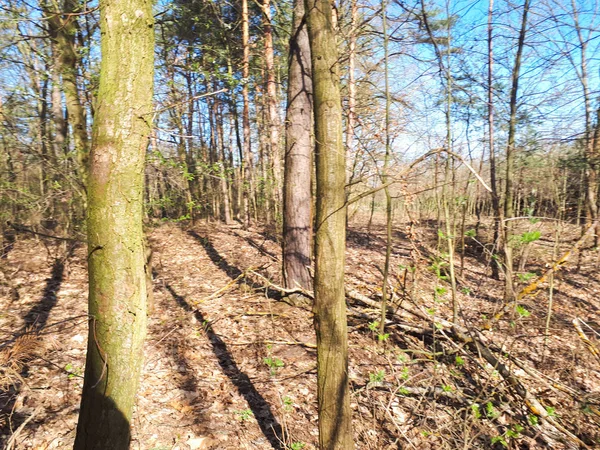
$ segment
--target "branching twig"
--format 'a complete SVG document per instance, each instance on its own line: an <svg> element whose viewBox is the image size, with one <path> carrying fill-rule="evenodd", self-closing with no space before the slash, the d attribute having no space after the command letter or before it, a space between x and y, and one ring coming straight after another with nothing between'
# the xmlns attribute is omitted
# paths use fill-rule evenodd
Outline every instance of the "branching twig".
<svg viewBox="0 0 600 450"><path fill-rule="evenodd" d="M40 405L32 413L15 431L12 435L7 442L6 450L12 450L15 446L17 440L19 436L23 430L32 419L39 413L42 408Z"/></svg>
<svg viewBox="0 0 600 450"><path fill-rule="evenodd" d="M314 299L314 294L311 292L301 288L284 288L276 284L272 283L269 279L262 275L251 269L248 269L245 273L254 275L255 276L266 282L266 286L275 290L283 294L289 295L296 294L300 294L310 299Z"/></svg>
<svg viewBox="0 0 600 450"><path fill-rule="evenodd" d="M25 232L29 233L43 237L70 242L74 242L87 243L87 241L82 239L66 237L57 236L39 232L33 230L25 226L8 222L8 224L14 229L19 232Z"/></svg>
<svg viewBox="0 0 600 450"><path fill-rule="evenodd" d="M486 328L491 328L492 323L497 321L514 309L517 304L524 298L532 294L539 289L540 285L544 283L548 278L552 274L560 271L567 262L571 255L580 249L586 241L588 237L592 235L599 221L595 220L577 242L567 251L563 254L561 258L557 261L541 276L520 291L517 295L515 301L507 304L486 324Z"/></svg>

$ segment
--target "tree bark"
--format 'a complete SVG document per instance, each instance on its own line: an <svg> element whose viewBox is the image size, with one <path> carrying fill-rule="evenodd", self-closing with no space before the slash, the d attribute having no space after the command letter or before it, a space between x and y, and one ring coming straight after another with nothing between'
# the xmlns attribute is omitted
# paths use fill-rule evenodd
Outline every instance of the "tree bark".
<svg viewBox="0 0 600 450"><path fill-rule="evenodd" d="M88 240L89 285L89 323L88 346L82 401L74 449L79 450L129 449L130 424L143 358L143 346L146 330L146 278L144 268L145 261L142 226L144 166L152 112L152 99L154 44L152 5L151 0L130 0L119 2L100 0L102 58L98 99L93 131L93 145L89 175Z"/></svg>
<svg viewBox="0 0 600 450"><path fill-rule="evenodd" d="M584 30L581 25L577 8L575 2L572 2L572 14L575 30L577 34L579 45L579 53L580 65L578 73L578 77L582 86L585 110L585 120L586 128L584 150L584 157L586 165L585 173L586 189L587 215L590 222L595 222L598 216L598 202L597 198L598 188L598 121L595 126L592 123L592 100L589 86L588 63L587 52L589 37L584 35ZM595 234L594 242L594 246L598 247L598 229ZM573 59L569 58L572 62L573 66L577 70Z"/></svg>
<svg viewBox="0 0 600 450"><path fill-rule="evenodd" d="M506 176L505 182L503 240L504 245L505 281L505 288L504 299L507 303L513 301L515 295L513 283L513 249L511 241L512 225L512 221L508 220L514 216L514 207L513 203L514 197L513 187L514 169L514 158L516 135L518 100L518 90L520 75L520 71L527 27L527 18L530 4L530 0L525 0L523 8L523 12L520 32L518 40L517 51L512 72L512 81L510 97L510 109L509 124L506 153Z"/></svg>
<svg viewBox="0 0 600 450"><path fill-rule="evenodd" d="M221 204L222 214L222 218L227 225L231 224L231 208L229 184L229 177L227 173L227 162L224 138L223 124L224 118L222 111L222 104L219 98L215 96L214 103L216 129L218 140L219 153L220 161L217 162L218 168L218 173L221 195L222 199Z"/></svg>
<svg viewBox="0 0 600 450"><path fill-rule="evenodd" d="M348 58L348 111L346 127L346 157L350 156L354 150L354 131L356 120L356 82L355 77L356 55L357 29L358 13L357 0L351 0L351 18L349 39Z"/></svg>
<svg viewBox="0 0 600 450"><path fill-rule="evenodd" d="M488 98L488 135L490 158L490 181L492 206L494 217L494 248L497 249L501 246L501 226L502 214L496 178L496 159L494 133L494 115L493 92L493 15L494 1L490 0L488 12L488 85L487 90ZM496 279L500 279L497 261L491 260L492 277Z"/></svg>
<svg viewBox="0 0 600 450"><path fill-rule="evenodd" d="M264 17L264 24L263 28L264 32L265 60L266 90L267 115L269 134L269 154L272 162L273 180L273 194L274 209L273 214L275 218L279 217L281 209L282 170L281 155L279 141L279 133L280 122L277 105L277 87L275 77L273 34L271 20L271 7L270 0L264 0L262 6Z"/></svg>
<svg viewBox="0 0 600 450"><path fill-rule="evenodd" d="M243 200L245 216L245 224L249 227L251 220L251 202L254 206L253 210L256 217L256 211L254 194L253 171L253 160L251 142L251 136L249 112L249 93L248 89L249 77L250 48L249 37L249 23L248 0L242 0L242 40L243 52L242 71L243 83L242 92L243 102L242 117L243 139L243 148L244 152L242 166L242 176L244 184L243 195Z"/></svg>
<svg viewBox="0 0 600 450"><path fill-rule="evenodd" d="M382 184L386 185L389 181L389 168L391 160L391 104L392 100L391 96L389 80L389 40L387 28L387 9L388 5L386 0L382 0L381 6L382 12L382 31L383 37L384 71L385 107L385 153L381 179ZM390 271L390 266L392 246L392 223L393 219L392 208L392 199L389 187L385 187L384 191L386 200L386 242L385 259L383 271L381 313L379 327L379 334L382 338L385 333L385 326L388 298L388 283Z"/></svg>
<svg viewBox="0 0 600 450"><path fill-rule="evenodd" d="M332 19L332 6L329 0L307 0L306 7L313 76L317 180L316 235L315 248L315 326L317 338L317 372L319 428L319 446L321 450L354 449L348 379L348 359L347 326L344 284L346 230L345 177L345 154L342 133L342 118L336 37Z"/></svg>
<svg viewBox="0 0 600 450"><path fill-rule="evenodd" d="M71 124L74 148L79 165L79 171L85 179L89 153L89 143L85 108L81 101L77 78L78 61L75 44L75 38L77 30L77 16L80 6L77 0L65 0L63 6L65 17L61 17L61 11L54 11L49 13L49 32L51 39L55 42L62 81L62 86L65 97L69 120Z"/></svg>
<svg viewBox="0 0 600 450"><path fill-rule="evenodd" d="M302 287L307 290L312 290L312 279L309 272L311 249L312 223L311 177L312 173L312 128L313 120L312 97L312 84L310 66L310 49L306 27L304 0L294 0L294 6L292 35L290 41L288 92L288 102L286 114L286 136L284 186L283 243L283 272L286 288Z"/></svg>

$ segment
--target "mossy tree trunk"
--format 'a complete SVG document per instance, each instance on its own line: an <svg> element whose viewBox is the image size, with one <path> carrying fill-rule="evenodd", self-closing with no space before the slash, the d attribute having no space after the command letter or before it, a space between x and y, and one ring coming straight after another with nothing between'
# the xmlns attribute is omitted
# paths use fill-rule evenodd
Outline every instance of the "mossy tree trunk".
<svg viewBox="0 0 600 450"><path fill-rule="evenodd" d="M62 7L63 11L52 11L43 6L49 17L48 22L49 34L54 43L58 55L59 69L62 80L62 87L65 97L69 120L72 130L74 148L81 174L85 177L86 168L88 163L89 149L89 143L85 108L82 104L77 80L78 62L75 41L77 30L77 13L81 10L81 6L77 0L64 0Z"/></svg>
<svg viewBox="0 0 600 450"><path fill-rule="evenodd" d="M88 182L89 324L88 347L81 409L74 449L79 450L107 449L116 450L129 448L131 417L142 364L143 344L146 331L146 283L142 224L144 167L152 110L153 61L154 41L152 5L150 0L100 0L102 62L97 106L94 123Z"/></svg>
<svg viewBox="0 0 600 450"><path fill-rule="evenodd" d="M311 186L313 167L312 157L313 153L312 125L314 120L312 105L312 85L310 65L310 49L305 20L304 0L294 0L294 6L292 35L290 39L288 97L286 116L286 137L284 178L283 233L283 271L286 287L290 288L301 287L312 291L312 278L308 269L310 265L312 226L312 211Z"/></svg>
<svg viewBox="0 0 600 450"><path fill-rule="evenodd" d="M317 342L317 368L319 431L319 449L326 450L354 448L351 418L350 397L348 382L348 359L347 326L344 281L346 234L345 173L345 151L342 136L342 118L336 37L332 17L332 7L329 0L306 0L306 6L313 78L317 182L316 230L315 243L315 303L314 307Z"/></svg>

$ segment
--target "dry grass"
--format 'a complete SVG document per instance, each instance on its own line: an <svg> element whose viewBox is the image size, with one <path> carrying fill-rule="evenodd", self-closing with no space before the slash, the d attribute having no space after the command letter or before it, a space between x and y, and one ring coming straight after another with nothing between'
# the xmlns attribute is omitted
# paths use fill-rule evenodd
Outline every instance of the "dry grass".
<svg viewBox="0 0 600 450"><path fill-rule="evenodd" d="M40 354L41 347L41 341L38 334L30 329L17 337L11 342L3 343L0 349L0 389L5 390L23 381L20 374L26 362L32 359Z"/></svg>

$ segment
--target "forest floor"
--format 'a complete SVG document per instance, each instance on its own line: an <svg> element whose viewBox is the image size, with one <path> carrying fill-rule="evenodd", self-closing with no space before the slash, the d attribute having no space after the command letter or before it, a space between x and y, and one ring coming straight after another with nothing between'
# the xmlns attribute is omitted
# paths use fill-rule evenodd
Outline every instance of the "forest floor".
<svg viewBox="0 0 600 450"><path fill-rule="evenodd" d="M153 256L155 310L150 314L143 372L132 424L132 449L315 449L317 440L316 355L311 308L296 307L282 301L263 279L247 272L251 268L274 283L281 284L279 238L269 230L211 223L190 227L165 222L148 230ZM351 300L349 307L350 376L356 449L519 448L576 448L564 436L544 437L538 418L528 412L511 385L463 343L455 342L437 321L452 318L451 297L444 259L432 256L438 235L434 227L424 224L412 230L402 223L395 226L391 285L399 298L430 314L431 321L392 318L380 343L375 328L378 312ZM0 447L16 449L72 449L79 407L87 337L86 301L87 297L86 248L81 244L64 256L64 243L22 234L0 259L0 386ZM503 281L495 281L477 242L468 238L463 270L458 270L459 319L462 326L476 331L516 359L505 362L519 382L544 405L547 415L589 448L600 448L600 359L591 352L599 344L600 312L598 253L591 247L574 256L553 281L553 312L546 335L549 291L547 282L533 295L523 299L518 309L489 326L483 326L502 306ZM348 231L347 287L377 301L380 295L385 244L383 226L376 224L368 234L365 226L351 225ZM525 257L522 287L534 273L542 274L553 259L554 231L541 225L542 238L516 252ZM578 241L578 228L563 229L557 256ZM589 341L586 345L571 322L576 318ZM36 332L15 340L28 329Z"/></svg>

